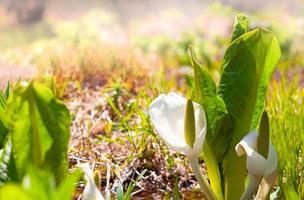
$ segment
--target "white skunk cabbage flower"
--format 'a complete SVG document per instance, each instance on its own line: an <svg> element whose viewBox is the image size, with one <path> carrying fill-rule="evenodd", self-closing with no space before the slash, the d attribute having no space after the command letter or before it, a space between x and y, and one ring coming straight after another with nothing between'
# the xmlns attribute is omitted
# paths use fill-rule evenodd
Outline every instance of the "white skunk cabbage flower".
<svg viewBox="0 0 304 200"><path fill-rule="evenodd" d="M195 133L195 137L190 138L190 143L186 137L185 130L185 115L187 103L187 100L183 97L176 93L170 92L168 95L162 94L155 99L151 104L149 108L149 114L152 122L155 128L161 137L169 148L175 151L186 155L187 156L198 156L202 149L207 129L206 119L204 110L202 106L194 102L193 103Z"/></svg>
<svg viewBox="0 0 304 200"><path fill-rule="evenodd" d="M149 110L150 119L160 136L170 149L183 154L188 157L191 167L203 192L209 200L215 200L216 196L210 187L208 182L200 170L200 166L198 160L199 155L201 152L205 139L207 128L206 118L204 110L202 106L196 103L191 101L191 99L187 100L184 97L172 92L166 95L162 94L155 99L150 105Z"/></svg>
<svg viewBox="0 0 304 200"><path fill-rule="evenodd" d="M243 195L241 199L250 199L255 191L258 189L260 182L262 183L259 190L258 194L256 195L256 199L264 199L272 185L275 180L276 176L277 164L278 161L277 154L272 143L269 141L269 146L267 160L262 155L257 152L257 148L258 132L255 130L246 135L236 146L235 149L238 156L247 155L247 161L246 165L248 173L249 179L249 183L248 187Z"/></svg>
<svg viewBox="0 0 304 200"><path fill-rule="evenodd" d="M94 180L93 175L93 171L90 166L89 163L85 163L83 164L79 164L78 167L82 170L84 174L84 178L85 178L87 182L84 189L82 197L82 200L104 200L104 199L101 193L97 187Z"/></svg>

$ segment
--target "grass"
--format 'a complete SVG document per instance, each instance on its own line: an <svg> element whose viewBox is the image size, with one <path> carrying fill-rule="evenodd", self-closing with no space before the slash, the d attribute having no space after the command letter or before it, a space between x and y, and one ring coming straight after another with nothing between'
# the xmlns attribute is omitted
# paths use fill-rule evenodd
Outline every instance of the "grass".
<svg viewBox="0 0 304 200"><path fill-rule="evenodd" d="M297 74L294 79L290 80L283 76L279 82L273 80L271 87L270 96L268 100L268 109L271 121L271 139L274 144L279 156L279 179L278 179L280 187L293 189L300 194L300 199L304 199L304 178L303 174L304 166L303 160L304 140L304 136L303 132L304 128L304 108L303 104L304 94L304 88L299 86Z"/></svg>

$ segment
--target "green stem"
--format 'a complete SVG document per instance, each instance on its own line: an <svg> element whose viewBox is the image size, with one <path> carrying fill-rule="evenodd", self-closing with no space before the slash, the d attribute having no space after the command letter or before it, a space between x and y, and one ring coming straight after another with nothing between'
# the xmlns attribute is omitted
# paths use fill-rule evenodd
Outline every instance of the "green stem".
<svg viewBox="0 0 304 200"><path fill-rule="evenodd" d="M224 165L225 171L224 170L225 178L225 200L235 200L240 199L245 188L245 175L246 177L245 158L243 157L238 157L236 153L235 152L234 148L231 148L228 152L224 161Z"/></svg>
<svg viewBox="0 0 304 200"><path fill-rule="evenodd" d="M198 161L198 157L196 156L189 156L188 158L193 172L201 188L201 189L205 195L208 200L217 200L216 196L209 185L209 184L205 177L202 173L200 169L199 163Z"/></svg>
<svg viewBox="0 0 304 200"><path fill-rule="evenodd" d="M210 180L210 185L213 190L215 193L218 199L219 200L223 200L223 194L221 185L221 181L219 171L217 162L214 158L214 156L213 156L209 146L207 143L205 143L203 148L204 156L204 160L207 167L207 170L208 176Z"/></svg>

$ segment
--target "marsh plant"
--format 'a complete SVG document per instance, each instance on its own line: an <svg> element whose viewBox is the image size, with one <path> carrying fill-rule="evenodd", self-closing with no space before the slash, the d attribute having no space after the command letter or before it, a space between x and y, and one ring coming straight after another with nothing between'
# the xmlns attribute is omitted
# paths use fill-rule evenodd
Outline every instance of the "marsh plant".
<svg viewBox="0 0 304 200"><path fill-rule="evenodd" d="M194 96L185 98L176 93L162 94L151 103L149 110L151 120L156 130L169 148L186 156L189 160L192 169L205 196L210 200L262 199L266 199L275 181L277 172L277 153L269 138L270 127L269 120L265 107L265 99L268 83L276 64L280 57L280 49L278 41L271 31L261 28L248 31L248 19L240 13L235 19L231 42L224 55L220 80L218 85L209 74L207 70L198 63L193 48L189 48L194 74ZM208 181L199 168L199 160L202 156L207 168Z"/></svg>

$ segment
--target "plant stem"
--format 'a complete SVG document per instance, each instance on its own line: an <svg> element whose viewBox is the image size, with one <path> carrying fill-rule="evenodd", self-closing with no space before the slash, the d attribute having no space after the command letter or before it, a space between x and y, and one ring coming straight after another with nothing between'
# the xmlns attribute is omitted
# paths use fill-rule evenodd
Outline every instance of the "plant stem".
<svg viewBox="0 0 304 200"><path fill-rule="evenodd" d="M219 200L223 200L223 194L221 185L221 181L219 171L217 162L214 158L214 156L213 156L209 146L207 143L205 143L203 149L204 154L204 158L205 164L206 162L208 176L210 180L210 185L213 190L215 193L218 199Z"/></svg>
<svg viewBox="0 0 304 200"><path fill-rule="evenodd" d="M235 200L240 199L245 188L245 179L246 173L245 162L245 158L241 157L238 157L235 152L234 148L231 148L228 152L224 161L224 166L225 172L224 170L225 178L225 200Z"/></svg>
<svg viewBox="0 0 304 200"><path fill-rule="evenodd" d="M200 169L199 163L198 161L198 157L196 156L189 156L189 161L193 172L201 188L201 189L206 196L207 199L210 200L217 200L216 196L212 190L208 182L205 177L202 173Z"/></svg>
<svg viewBox="0 0 304 200"><path fill-rule="evenodd" d="M246 189L241 198L241 200L248 200L252 199L253 194L258 191L259 183L261 179L260 177L254 177L249 175L249 183Z"/></svg>

